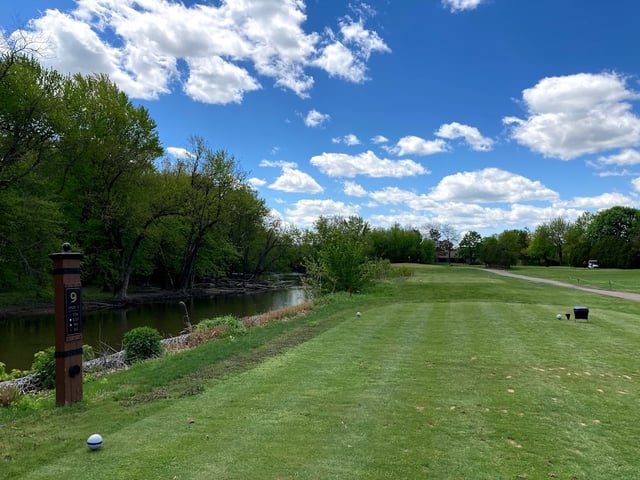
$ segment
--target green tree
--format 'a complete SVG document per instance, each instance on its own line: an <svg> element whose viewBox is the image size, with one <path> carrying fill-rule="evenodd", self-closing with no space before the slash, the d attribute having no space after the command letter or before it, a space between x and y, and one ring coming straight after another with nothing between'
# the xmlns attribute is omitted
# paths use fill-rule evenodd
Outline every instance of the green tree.
<svg viewBox="0 0 640 480"><path fill-rule="evenodd" d="M151 225L165 216L177 213L175 195L169 194L174 187L165 188L166 178L158 176L155 162L162 152L155 123L145 108L133 105L125 94L104 75L86 76L76 75L65 84L65 100L72 125L61 139L60 151L65 160L60 183L65 195L70 200L64 203L66 216L72 220L71 230L76 231L78 241L85 253L83 270L89 279L100 283L119 297L126 297L131 273L134 267L137 253Z"/></svg>
<svg viewBox="0 0 640 480"><path fill-rule="evenodd" d="M199 261L208 263L211 270L230 255L237 252L224 234L223 220L236 221L232 217L233 207L233 193L244 188L244 174L240 171L234 158L222 150L212 151L201 137L193 137L191 155L178 163L177 168L184 173L186 205L182 214L184 242L181 266L177 284L179 289L191 288L195 280ZM208 258L203 258L206 252ZM210 235L217 231L217 235Z"/></svg>
<svg viewBox="0 0 640 480"><path fill-rule="evenodd" d="M462 257L466 259L467 263L473 264L477 257L479 252L479 248L481 244L482 240L481 236L478 232L471 230L473 231L466 232L462 238L459 244L459 250Z"/></svg>
<svg viewBox="0 0 640 480"><path fill-rule="evenodd" d="M640 266L640 210L630 207L616 206L598 213L594 215L587 229L587 234L591 243L591 257L599 260L601 266L620 268L636 268Z"/></svg>
<svg viewBox="0 0 640 480"><path fill-rule="evenodd" d="M320 290L324 292L345 291L349 290L356 291L367 285L370 280L371 264L368 256L370 249L368 238L370 227L362 218L353 216L346 219L342 217L320 217L314 224L315 231L309 238L313 244L315 254L306 260L307 270L316 277L316 282L320 284Z"/></svg>

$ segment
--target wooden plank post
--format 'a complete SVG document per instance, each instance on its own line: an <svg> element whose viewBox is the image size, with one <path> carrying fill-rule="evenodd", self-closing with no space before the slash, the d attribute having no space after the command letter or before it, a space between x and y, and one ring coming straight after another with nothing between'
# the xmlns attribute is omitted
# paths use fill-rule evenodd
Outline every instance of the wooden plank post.
<svg viewBox="0 0 640 480"><path fill-rule="evenodd" d="M55 337L56 406L67 406L82 399L82 348L83 344L82 331L81 265L82 254L71 252L71 245L65 242L62 252L49 254L53 262Z"/></svg>

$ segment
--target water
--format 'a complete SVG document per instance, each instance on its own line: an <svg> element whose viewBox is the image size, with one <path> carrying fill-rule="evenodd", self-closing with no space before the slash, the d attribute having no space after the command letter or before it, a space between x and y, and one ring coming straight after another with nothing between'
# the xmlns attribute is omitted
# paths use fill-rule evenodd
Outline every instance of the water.
<svg viewBox="0 0 640 480"><path fill-rule="evenodd" d="M125 309L83 312L83 343L92 346L98 352L111 353L110 349L117 351L121 349L124 334L134 328L141 326L149 326L157 329L164 338L175 336L181 333L185 327L185 308L176 301L169 303L156 303L137 306ZM7 372L14 368L24 370L30 369L34 353L54 345L55 339L53 314L48 315L29 316L0 321L0 362L5 363ZM248 316L303 303L305 299L304 291L299 288L240 295L224 295L188 300L187 307L191 323L195 324L204 319L230 314L239 317Z"/></svg>

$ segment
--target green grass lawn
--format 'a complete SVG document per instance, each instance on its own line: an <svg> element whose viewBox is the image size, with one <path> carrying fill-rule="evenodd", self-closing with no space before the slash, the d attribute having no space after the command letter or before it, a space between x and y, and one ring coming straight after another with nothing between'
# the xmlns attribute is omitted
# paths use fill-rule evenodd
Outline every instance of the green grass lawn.
<svg viewBox="0 0 640 480"><path fill-rule="evenodd" d="M32 402L30 407L0 411L0 478L51 479L85 478L98 479L384 479L635 479L640 469L637 440L640 436L639 385L640 304L618 299L498 276L480 269L461 267L416 267L413 277L384 282L363 295L337 295L302 318L257 329L235 341L219 340L190 351L142 364L85 385L85 400L71 407L54 409L51 396ZM590 307L590 322L556 320L555 314L569 312L574 304ZM91 453L83 442L96 431L104 436L104 447Z"/></svg>
<svg viewBox="0 0 640 480"><path fill-rule="evenodd" d="M640 293L640 270L602 269L594 269L567 267L537 267L519 266L511 269L513 273L555 280L577 285L596 288Z"/></svg>

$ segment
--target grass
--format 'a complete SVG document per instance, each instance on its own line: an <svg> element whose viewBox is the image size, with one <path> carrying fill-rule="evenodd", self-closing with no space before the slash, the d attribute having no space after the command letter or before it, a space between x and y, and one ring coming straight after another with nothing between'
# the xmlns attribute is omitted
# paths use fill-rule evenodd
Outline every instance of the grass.
<svg viewBox="0 0 640 480"><path fill-rule="evenodd" d="M253 329L235 341L217 340L188 351L146 363L85 385L85 400L71 407L55 409L51 397L39 400L30 408L0 410L0 478L47 478L290 479L398 478L475 479L635 479L640 465L635 440L640 434L638 406L640 371L636 350L640 339L637 303L498 276L478 269L461 267L417 267L412 277L379 284L370 292L358 296L337 295L302 317ZM558 321L554 317L577 304L590 306L590 322ZM83 442L95 432L103 434L104 447L91 453Z"/></svg>
<svg viewBox="0 0 640 480"><path fill-rule="evenodd" d="M593 269L569 267L516 267L512 269L513 273L554 280L587 287L623 291L635 293L640 293L640 270L602 269Z"/></svg>

